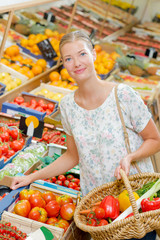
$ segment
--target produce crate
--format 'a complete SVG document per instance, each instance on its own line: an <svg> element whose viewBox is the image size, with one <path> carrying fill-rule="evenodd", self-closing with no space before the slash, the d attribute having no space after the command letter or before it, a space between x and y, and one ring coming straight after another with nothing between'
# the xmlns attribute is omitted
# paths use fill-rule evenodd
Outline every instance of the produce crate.
<svg viewBox="0 0 160 240"><path fill-rule="evenodd" d="M21 115L27 117L31 115L36 117L40 120L43 120L46 114L46 112L40 112L36 110L26 107L21 106L19 105L6 102L2 104L2 112L7 113L13 115ZM32 94L26 92L22 92L21 95L24 99L27 103L28 102L32 99L36 99L34 100L39 101L41 99L43 99L46 104L51 103L53 103L55 106L55 108L51 114L52 114L57 111L58 106L58 102L53 100L48 99L42 96L36 96Z"/></svg>
<svg viewBox="0 0 160 240"><path fill-rule="evenodd" d="M10 193L10 196L12 196L12 199L10 198L11 205L7 207L6 205L4 213L2 215L2 220L7 221L14 222L14 226L15 225L21 230L22 228L24 232L28 233L32 230L32 226L34 230L35 230L42 226L43 226L47 227L58 240L68 240L77 239L75 240L82 239L87 239L89 238L85 238L85 233L84 233L76 227L74 222L73 220L66 232L64 234L64 230L60 228L43 223L42 223L26 218L20 216L12 213L14 207L17 201L18 201L19 193L22 189L20 189L17 194ZM41 186L37 184L34 183L30 185L30 189L42 191L41 192L47 191L51 191L56 195L60 196L61 195L66 194L66 192L65 192L61 190L57 190L47 187ZM74 202L76 203L77 195L75 195L67 193L68 194L72 197ZM0 212L2 211L0 208ZM81 237L83 236L84 238Z"/></svg>
<svg viewBox="0 0 160 240"><path fill-rule="evenodd" d="M5 91L6 85L2 83L0 83L0 96L4 94Z"/></svg>
<svg viewBox="0 0 160 240"><path fill-rule="evenodd" d="M7 66L1 63L0 64L0 74L2 72L6 72L10 74L13 78L17 78L21 79L22 83L22 84L26 82L28 78L24 75Z"/></svg>

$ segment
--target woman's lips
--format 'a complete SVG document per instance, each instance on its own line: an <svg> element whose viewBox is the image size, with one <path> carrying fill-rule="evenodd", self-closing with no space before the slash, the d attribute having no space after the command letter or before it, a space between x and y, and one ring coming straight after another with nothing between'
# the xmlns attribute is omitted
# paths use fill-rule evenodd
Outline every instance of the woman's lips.
<svg viewBox="0 0 160 240"><path fill-rule="evenodd" d="M75 74L80 74L84 72L85 70L85 68L81 68L83 69L75 70L75 72L74 70Z"/></svg>

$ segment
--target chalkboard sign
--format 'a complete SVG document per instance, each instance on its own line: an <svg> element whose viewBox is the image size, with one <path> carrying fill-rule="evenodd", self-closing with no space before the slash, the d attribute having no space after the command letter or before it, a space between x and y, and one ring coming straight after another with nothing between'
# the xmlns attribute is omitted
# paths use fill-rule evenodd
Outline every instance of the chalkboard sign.
<svg viewBox="0 0 160 240"><path fill-rule="evenodd" d="M38 43L37 44L44 58L44 59L49 60L50 60L54 58L58 56L57 55L50 42L49 39L46 39Z"/></svg>

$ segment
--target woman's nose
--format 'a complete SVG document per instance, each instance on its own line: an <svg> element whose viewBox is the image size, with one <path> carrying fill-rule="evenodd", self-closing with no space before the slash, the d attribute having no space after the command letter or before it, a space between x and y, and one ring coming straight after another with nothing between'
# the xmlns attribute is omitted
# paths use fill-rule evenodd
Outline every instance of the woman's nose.
<svg viewBox="0 0 160 240"><path fill-rule="evenodd" d="M80 63L78 59L76 58L75 57L74 63L75 67L79 67L80 65Z"/></svg>

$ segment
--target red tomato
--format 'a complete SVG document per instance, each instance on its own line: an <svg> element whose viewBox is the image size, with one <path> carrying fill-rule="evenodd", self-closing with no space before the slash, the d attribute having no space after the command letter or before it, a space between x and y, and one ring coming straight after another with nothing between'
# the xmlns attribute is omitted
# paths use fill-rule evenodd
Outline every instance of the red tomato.
<svg viewBox="0 0 160 240"><path fill-rule="evenodd" d="M20 106L25 107L29 107L29 103L28 102L24 102L20 104Z"/></svg>
<svg viewBox="0 0 160 240"><path fill-rule="evenodd" d="M54 225L60 228L63 228L65 233L66 231L67 230L69 226L69 222L63 219L60 219L58 222L58 224Z"/></svg>
<svg viewBox="0 0 160 240"><path fill-rule="evenodd" d="M65 204L61 207L60 214L63 219L68 220L72 220L74 213L75 209L75 205L72 203L67 203Z"/></svg>
<svg viewBox="0 0 160 240"><path fill-rule="evenodd" d="M8 150L8 152L6 156L8 158L9 158L15 154L15 151L13 149L9 149L11 150Z"/></svg>
<svg viewBox="0 0 160 240"><path fill-rule="evenodd" d="M77 178L74 178L69 181L74 182L78 185L78 183L81 181Z"/></svg>
<svg viewBox="0 0 160 240"><path fill-rule="evenodd" d="M66 178L64 175L59 175L58 177L58 181L59 180L63 181L67 179Z"/></svg>
<svg viewBox="0 0 160 240"><path fill-rule="evenodd" d="M2 154L2 147L0 145L0 158Z"/></svg>
<svg viewBox="0 0 160 240"><path fill-rule="evenodd" d="M19 140L19 142L23 143L21 144L24 145L25 144L25 140L22 136Z"/></svg>
<svg viewBox="0 0 160 240"><path fill-rule="evenodd" d="M16 152L22 149L23 146L21 142L17 140L13 140L15 141L11 142L11 148Z"/></svg>
<svg viewBox="0 0 160 240"><path fill-rule="evenodd" d="M34 190L30 189L24 189L20 192L19 196L20 200L26 200L24 199L29 200L31 195L34 194Z"/></svg>
<svg viewBox="0 0 160 240"><path fill-rule="evenodd" d="M70 182L68 186L68 188L70 188L74 189L78 187L78 185L76 183L72 182Z"/></svg>
<svg viewBox="0 0 160 240"><path fill-rule="evenodd" d="M108 221L105 219L101 219L98 224L98 226L101 226L108 225Z"/></svg>
<svg viewBox="0 0 160 240"><path fill-rule="evenodd" d="M42 193L42 196L46 203L46 204L51 201L54 200L56 200L56 196L51 192L49 191L45 191L47 192Z"/></svg>
<svg viewBox="0 0 160 240"><path fill-rule="evenodd" d="M61 180L56 180L55 184L61 185L62 187L63 184Z"/></svg>
<svg viewBox="0 0 160 240"><path fill-rule="evenodd" d="M72 174L68 174L70 175L67 175L67 180L71 181L72 178L73 180L74 176Z"/></svg>
<svg viewBox="0 0 160 240"><path fill-rule="evenodd" d="M64 186L67 187L68 187L68 186L70 182L69 180L65 180L63 183Z"/></svg>
<svg viewBox="0 0 160 240"><path fill-rule="evenodd" d="M55 107L56 106L52 103L48 103L47 106L48 110L49 109L52 113L53 111Z"/></svg>
<svg viewBox="0 0 160 240"><path fill-rule="evenodd" d="M56 177L52 177L51 179L53 184L54 183L55 183L57 179Z"/></svg>
<svg viewBox="0 0 160 240"><path fill-rule="evenodd" d="M29 199L30 203L32 208L37 207L44 208L46 204L44 199L38 194L35 193L31 195Z"/></svg>
<svg viewBox="0 0 160 240"><path fill-rule="evenodd" d="M52 183L52 180L48 179L44 179L44 181Z"/></svg>
<svg viewBox="0 0 160 240"><path fill-rule="evenodd" d="M45 223L47 220L47 213L45 209L43 208L37 207L33 207L28 216L29 218L37 221Z"/></svg>
<svg viewBox="0 0 160 240"><path fill-rule="evenodd" d="M9 150L8 145L4 144L1 146L2 154L7 155L8 151Z"/></svg>
<svg viewBox="0 0 160 240"><path fill-rule="evenodd" d="M10 136L15 140L17 140L17 138L21 138L22 136L22 134L17 130L19 129L12 129L10 132Z"/></svg>
<svg viewBox="0 0 160 240"><path fill-rule="evenodd" d="M46 224L48 224L54 226L56 222L57 224L58 220L56 217L50 217L52 218L48 218L48 221L47 219Z"/></svg>
<svg viewBox="0 0 160 240"><path fill-rule="evenodd" d="M58 197L57 200L57 201L59 204L61 206L67 203L73 203L73 200L71 196L67 195L62 195Z"/></svg>
<svg viewBox="0 0 160 240"><path fill-rule="evenodd" d="M46 115L50 115L52 113L51 110L47 109L46 110Z"/></svg>
<svg viewBox="0 0 160 240"><path fill-rule="evenodd" d="M97 207L94 212L95 212L96 218L99 219L103 219L105 216L105 210L103 208Z"/></svg>
<svg viewBox="0 0 160 240"><path fill-rule="evenodd" d="M86 219L87 217L87 220L94 218L95 218L95 212L91 210L87 215Z"/></svg>
<svg viewBox="0 0 160 240"><path fill-rule="evenodd" d="M31 209L31 206L29 201L27 200L21 200L19 201L18 201L14 207L14 212L19 215L25 217L27 217Z"/></svg>
<svg viewBox="0 0 160 240"><path fill-rule="evenodd" d="M24 98L20 96L17 96L14 100L15 103L20 104L24 102Z"/></svg>
<svg viewBox="0 0 160 240"><path fill-rule="evenodd" d="M75 188L75 190L80 191L81 189L79 186Z"/></svg>
<svg viewBox="0 0 160 240"><path fill-rule="evenodd" d="M34 109L37 111L43 112L43 108L40 106L39 106Z"/></svg>
<svg viewBox="0 0 160 240"><path fill-rule="evenodd" d="M38 105L37 101L35 99L31 99L30 101L30 105L34 106L34 108Z"/></svg>
<svg viewBox="0 0 160 240"><path fill-rule="evenodd" d="M7 132L2 132L1 135L2 142L8 142L10 138L9 133Z"/></svg>
<svg viewBox="0 0 160 240"><path fill-rule="evenodd" d="M97 220L92 218L93 219L89 219L87 222L87 225L93 226L97 226Z"/></svg>
<svg viewBox="0 0 160 240"><path fill-rule="evenodd" d="M53 200L48 203L47 204L45 208L46 212L47 210L48 216L49 217L57 217L59 215L60 207L57 201Z"/></svg>

